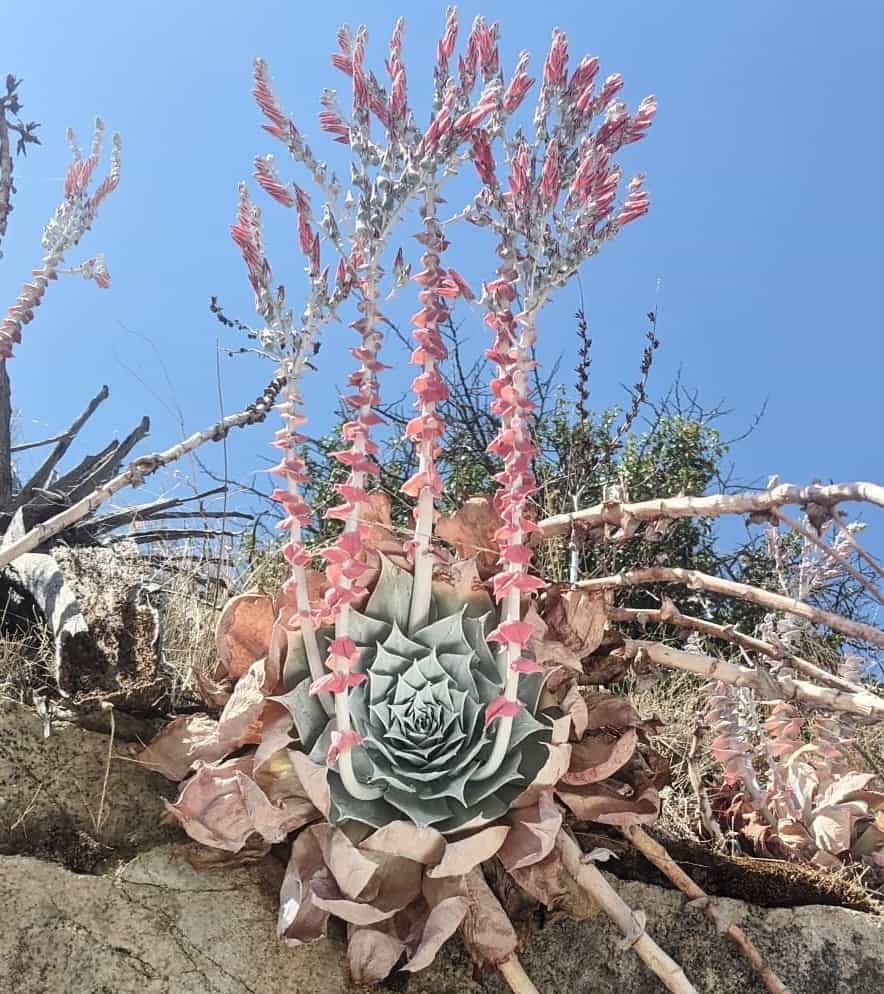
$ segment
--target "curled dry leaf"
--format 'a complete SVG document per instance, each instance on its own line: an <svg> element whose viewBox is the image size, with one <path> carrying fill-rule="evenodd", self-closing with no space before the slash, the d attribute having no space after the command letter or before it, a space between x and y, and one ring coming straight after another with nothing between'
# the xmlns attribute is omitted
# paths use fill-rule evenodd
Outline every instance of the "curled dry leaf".
<svg viewBox="0 0 884 994"><path fill-rule="evenodd" d="M474 959L481 965L498 965L514 953L518 944L517 936L509 919L486 882L480 868L475 868L462 877L424 878L424 895L430 905L436 905L450 897L460 897L466 900L467 910L461 926L465 943Z"/></svg>
<svg viewBox="0 0 884 994"><path fill-rule="evenodd" d="M231 598L225 605L218 620L215 637L218 662L215 679L222 679L225 675L237 680L250 667L255 660L266 656L269 648L270 638L276 615L274 603L268 594L257 592L250 592Z"/></svg>
<svg viewBox="0 0 884 994"><path fill-rule="evenodd" d="M167 724L139 755L138 762L173 781L182 781L198 760L213 762L224 757L229 750L218 738L218 721L206 715L198 714L177 717Z"/></svg>
<svg viewBox="0 0 884 994"><path fill-rule="evenodd" d="M577 786L589 784L604 780L613 775L629 761L635 751L638 741L636 729L629 728L620 737L600 732L573 745L570 770L562 777L562 784Z"/></svg>
<svg viewBox="0 0 884 994"><path fill-rule="evenodd" d="M536 804L531 806L512 810L509 815L510 831L498 854L500 861L508 871L519 870L544 860L554 848L555 840L562 823L562 813L553 799L552 790L548 790L541 793Z"/></svg>
<svg viewBox="0 0 884 994"><path fill-rule="evenodd" d="M503 522L488 497L471 497L451 515L441 514L436 521L436 533L438 537L454 546L458 559L475 559L481 576L486 579L498 571L498 545L494 537Z"/></svg>
<svg viewBox="0 0 884 994"><path fill-rule="evenodd" d="M236 685L218 720L202 715L179 716L171 721L138 756L140 763L172 780L181 781L198 762L209 763L216 762L245 744L260 742L262 729L261 720L265 709L274 702L266 702L265 691L269 683L264 661L260 660L252 664Z"/></svg>
<svg viewBox="0 0 884 994"><path fill-rule="evenodd" d="M510 829L507 825L496 825L484 829L456 842L449 842L445 850L442 860L436 865L427 870L428 877L438 877L459 876L467 873L475 867L494 856L505 842Z"/></svg>
<svg viewBox="0 0 884 994"><path fill-rule="evenodd" d="M649 783L634 790L624 783L610 780L578 787L560 784L556 792L559 797L579 820L596 822L623 827L632 824L651 824L657 819L659 804L659 796L655 787Z"/></svg>
<svg viewBox="0 0 884 994"><path fill-rule="evenodd" d="M268 843L280 842L301 823L299 813L292 814L281 805L273 804L252 778L252 760L250 756L215 764L202 765L183 786L175 804L166 804L166 809L182 826L191 838L206 845L232 852L241 850L251 835L257 833Z"/></svg>
<svg viewBox="0 0 884 994"><path fill-rule="evenodd" d="M538 612L532 603L525 613L524 620L533 626L534 632L527 646L528 650L540 665L548 669L561 667L578 672L582 671L580 660L570 649L552 635L547 624Z"/></svg>
<svg viewBox="0 0 884 994"><path fill-rule="evenodd" d="M360 986L371 986L379 983L386 978L393 969L404 951L404 943L394 934L375 927L353 927L350 932L348 943L348 959L351 983Z"/></svg>
<svg viewBox="0 0 884 994"><path fill-rule="evenodd" d="M436 865L442 858L446 846L445 837L432 828L420 827L406 821L394 821L377 830L366 838L359 846L365 851L390 854L390 855L405 853L412 859L423 864Z"/></svg>
<svg viewBox="0 0 884 994"><path fill-rule="evenodd" d="M443 899L433 906L418 931L412 933L415 939L414 948L407 963L402 967L405 972L416 972L430 965L441 947L454 933L463 921L469 909L469 901L463 896L452 896Z"/></svg>
<svg viewBox="0 0 884 994"><path fill-rule="evenodd" d="M589 655L601 644L607 622L606 607L610 596L608 592L587 590L566 585L552 585L547 589L543 607L542 616L548 627L547 637L559 641L579 659Z"/></svg>

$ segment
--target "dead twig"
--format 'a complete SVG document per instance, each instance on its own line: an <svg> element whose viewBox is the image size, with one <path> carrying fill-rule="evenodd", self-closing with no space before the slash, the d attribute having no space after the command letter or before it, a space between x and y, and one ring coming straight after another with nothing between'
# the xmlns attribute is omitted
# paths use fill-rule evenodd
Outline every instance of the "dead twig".
<svg viewBox="0 0 884 994"><path fill-rule="evenodd" d="M643 913L634 912L619 896L592 861L585 860L579 844L562 829L557 837L556 846L561 856L565 870L617 925L624 935L624 940L673 994L697 994L696 988L689 981L681 968L645 931Z"/></svg>
<svg viewBox="0 0 884 994"><path fill-rule="evenodd" d="M616 575L581 581L580 588L599 590L663 583L682 584L696 590L702 590L750 602L768 609L803 618L815 624L825 625L832 630L852 638L884 647L884 631L867 624L855 621L789 597L736 581L721 578L690 569L663 567L648 567L626 571Z"/></svg>
<svg viewBox="0 0 884 994"><path fill-rule="evenodd" d="M765 670L748 668L706 655L679 650L656 642L626 639L620 652L628 659L642 658L663 667L685 671L702 677L715 679L739 687L750 687L766 700L800 700L812 706L847 712L865 717L884 717L884 700L868 692L851 693L781 676L775 677Z"/></svg>
<svg viewBox="0 0 884 994"><path fill-rule="evenodd" d="M684 614L669 599L664 599L662 608L656 609L639 609L613 606L606 609L606 613L610 620L626 623L637 623L643 625L649 623L668 624L681 628L696 631L713 638L734 644L748 651L754 651L775 660L786 662L793 668L816 680L841 690L860 693L869 692L866 688L839 675L830 673L811 662L789 652L784 645L774 645L740 632L730 625L725 626Z"/></svg>
<svg viewBox="0 0 884 994"><path fill-rule="evenodd" d="M563 513L538 522L543 539L569 534L573 525L588 528L609 525L619 529L631 521L645 522L692 517L717 517L732 514L767 515L772 509L785 505L803 505L811 503L830 508L839 503L847 501L863 501L884 507L884 486L868 482L851 482L824 486L815 484L807 486L784 484L762 492L729 495L719 494L702 497L689 496L655 499L632 503L603 503L572 513Z"/></svg>
<svg viewBox="0 0 884 994"><path fill-rule="evenodd" d="M790 994L788 990L778 976L765 962L758 949L738 926L726 922L723 917L721 907L716 900L705 893L677 864L662 845L636 825L622 828L625 837L680 890L691 899L691 904L702 912L716 927L723 934L733 940L758 974L771 994Z"/></svg>
<svg viewBox="0 0 884 994"><path fill-rule="evenodd" d="M82 498L70 507L37 525L18 540L10 543L0 551L0 569L14 561L18 556L30 551L84 517L125 487L140 485L150 475L209 441L221 441L231 429L263 421L272 407L282 386L282 379L274 378L259 398L242 411L224 418L209 428L194 434L162 452L140 457L132 462L126 470Z"/></svg>

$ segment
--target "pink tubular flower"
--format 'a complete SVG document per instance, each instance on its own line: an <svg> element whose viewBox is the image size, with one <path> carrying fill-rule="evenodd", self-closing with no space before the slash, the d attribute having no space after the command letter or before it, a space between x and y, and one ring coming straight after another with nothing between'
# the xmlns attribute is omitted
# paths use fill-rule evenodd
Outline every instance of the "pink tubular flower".
<svg viewBox="0 0 884 994"><path fill-rule="evenodd" d="M512 113L520 106L535 81L527 75L527 67L530 53L523 51L520 55L514 74L503 96L503 110L508 114Z"/></svg>
<svg viewBox="0 0 884 994"><path fill-rule="evenodd" d="M487 636L487 640L502 643L508 643L522 647L528 643L534 633L534 626L529 622L515 620L502 623Z"/></svg>
<svg viewBox="0 0 884 994"><path fill-rule="evenodd" d="M110 170L92 195L88 195L88 186L100 157L104 133L103 123L97 119L90 154L83 160L72 131L68 133L73 153L73 160L66 171L63 189L63 199L44 231L43 244L47 250L38 269L32 270L32 280L24 284L17 298L0 323L0 361L13 357L13 345L21 343L22 329L33 320L35 311L40 305L49 283L57 278L66 253L77 246L85 232L94 224L100 204L119 184L121 165L121 145L119 135L113 135ZM110 275L100 254L67 271L92 280L102 289L110 286Z"/></svg>
<svg viewBox="0 0 884 994"><path fill-rule="evenodd" d="M514 701L502 696L499 696L491 701L486 707L485 716L485 723L486 727L492 722L499 718L515 718L521 711L523 706L518 700Z"/></svg>
<svg viewBox="0 0 884 994"><path fill-rule="evenodd" d="M511 662L510 667L512 670L520 674L534 674L544 672L544 669L536 660L521 656Z"/></svg>
<svg viewBox="0 0 884 994"><path fill-rule="evenodd" d="M357 746L361 743L362 739L361 735L356 731L350 730L345 732L332 731L331 736L331 744L327 754L326 761L328 765L332 765L337 762L342 753L350 751L353 747Z"/></svg>
<svg viewBox="0 0 884 994"><path fill-rule="evenodd" d="M295 199L292 193L279 179L273 166L272 156L256 157L254 163L255 177L260 185L271 197L284 206L289 207L294 205Z"/></svg>

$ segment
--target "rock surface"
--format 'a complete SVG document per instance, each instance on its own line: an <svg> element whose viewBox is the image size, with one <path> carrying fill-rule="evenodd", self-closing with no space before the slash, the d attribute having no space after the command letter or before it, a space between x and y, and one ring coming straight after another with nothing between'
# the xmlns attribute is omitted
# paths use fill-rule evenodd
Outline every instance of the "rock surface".
<svg viewBox="0 0 884 994"><path fill-rule="evenodd" d="M126 741L123 736L132 734L121 717L111 751L108 737L71 724L53 723L47 738L42 719L29 708L0 701L0 853L27 852L50 856L77 870L89 870L106 855L128 853L163 840L178 837L178 833L160 823L163 796L173 796L175 786L138 765L134 760L141 747L137 741Z"/></svg>
<svg viewBox="0 0 884 994"><path fill-rule="evenodd" d="M169 784L128 761L135 745L116 739L100 832L95 827L108 753L108 737L71 726L58 727L44 740L41 719L22 708L0 710L0 852L0 929L0 994L304 994L342 994L349 990L343 942L333 938L295 949L281 946L274 937L281 864L271 855L255 865L195 871L175 843L180 834L159 824L161 791L169 792ZM749 934L794 994L856 994L884 990L884 919L856 912L813 906L790 909L762 909L722 898L727 914ZM521 959L542 994L655 994L664 988L632 953L620 951L620 934L601 917L579 924L563 919L552 920L533 937ZM676 892L644 884L611 880L626 902L647 912L648 930L682 966L699 991L709 994L764 994L760 982L730 944ZM464 948L454 939L429 970L409 977L396 974L385 989L421 994L503 994L507 989L493 971L476 978Z"/></svg>

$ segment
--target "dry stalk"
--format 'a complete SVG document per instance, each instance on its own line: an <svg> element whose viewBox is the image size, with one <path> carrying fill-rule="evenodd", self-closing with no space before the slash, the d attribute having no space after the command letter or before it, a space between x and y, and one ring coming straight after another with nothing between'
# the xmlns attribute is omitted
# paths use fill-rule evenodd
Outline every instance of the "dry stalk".
<svg viewBox="0 0 884 994"><path fill-rule="evenodd" d="M738 926L726 922L723 918L720 905L702 890L672 858L663 846L637 825L622 828L624 835L644 856L666 875L668 879L694 903L722 934L726 935L734 941L756 971L771 994L791 994L774 971L766 964L757 948Z"/></svg>
<svg viewBox="0 0 884 994"><path fill-rule="evenodd" d="M538 990L525 971L517 956L514 954L498 965L498 969L514 994L539 994Z"/></svg>
<svg viewBox="0 0 884 994"><path fill-rule="evenodd" d="M801 601L739 582L725 579L689 569L665 567L648 567L627 571L616 575L581 581L580 586L587 589L603 590L621 587L640 586L658 583L674 583L750 602L765 608L803 618L815 624L824 625L835 631L852 638L884 647L884 631L877 628L807 604Z"/></svg>
<svg viewBox="0 0 884 994"><path fill-rule="evenodd" d="M701 742L699 731L695 729L686 758L686 763L688 778L694 793L698 806L700 821L710 838L714 840L715 844L723 849L726 843L720 826L714 816L708 795L702 782L702 778L696 762L696 758Z"/></svg>
<svg viewBox="0 0 884 994"><path fill-rule="evenodd" d="M582 851L574 839L563 830L559 833L556 844L566 871L618 926L631 947L667 988L675 994L697 994L696 988L689 982L681 967L647 935L641 918L627 906L593 863L584 860Z"/></svg>
<svg viewBox="0 0 884 994"><path fill-rule="evenodd" d="M632 503L607 502L573 513L564 513L542 520L539 524L542 536L547 539L560 535L568 535L574 524L585 529L607 525L620 528L632 521L644 522L693 517L718 517L730 514L769 514L773 509L785 505L802 505L813 503L829 508L843 501L863 501L884 507L884 486L867 482L853 482L825 486L819 485L801 486L785 484L763 492L730 495L718 494L702 497L689 496L655 499Z"/></svg>
<svg viewBox="0 0 884 994"><path fill-rule="evenodd" d="M800 700L812 706L842 711L866 717L884 717L884 700L864 691L859 693L841 691L833 688L826 688L785 676L775 677L765 670L748 668L706 655L676 649L656 642L626 639L621 651L630 660L641 656L660 666L692 673L698 676L716 679L738 687L751 687L764 700Z"/></svg>
<svg viewBox="0 0 884 994"><path fill-rule="evenodd" d="M21 555L32 550L86 516L119 491L128 486L140 485L149 476L207 442L223 440L232 428L262 422L273 405L283 382L276 378L269 383L261 397L242 411L224 418L209 428L194 434L162 452L143 456L135 460L121 473L68 508L43 522L24 534L19 540L11 542L0 550L0 568L4 567Z"/></svg>
<svg viewBox="0 0 884 994"><path fill-rule="evenodd" d="M811 662L788 652L784 646L776 646L738 631L732 626L725 626L684 614L669 600L659 609L643 609L611 607L605 612L611 621L645 624L649 623L670 624L674 626L699 632L708 636L737 645L744 649L762 654L775 660L787 662L793 668L814 679L841 690L859 693L868 692L864 687L836 674L830 673Z"/></svg>

